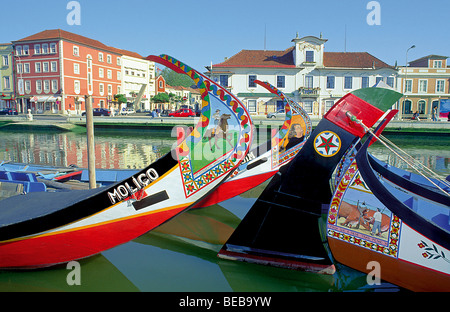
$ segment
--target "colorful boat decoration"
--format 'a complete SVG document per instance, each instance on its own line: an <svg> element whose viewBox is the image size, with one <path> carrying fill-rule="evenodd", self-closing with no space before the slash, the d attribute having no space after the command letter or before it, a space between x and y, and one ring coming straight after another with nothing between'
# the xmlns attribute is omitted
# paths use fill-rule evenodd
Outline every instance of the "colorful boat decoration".
<svg viewBox="0 0 450 312"><path fill-rule="evenodd" d="M380 269L378 278L414 291L448 291L450 286L450 183L444 180L438 180L387 165L368 154L367 149L373 140L369 138L357 152L355 156L349 157L350 163L338 182L329 207L327 222L327 234L328 244L335 260L360 271L369 273L373 267L368 263L375 260Z"/></svg>
<svg viewBox="0 0 450 312"><path fill-rule="evenodd" d="M337 165L348 149L356 145L365 134L367 130L355 121L364 119L364 124L371 127L384 115L384 111L370 104L356 95L350 93L339 100L327 113L314 130L309 138L293 160L288 165L281 168L260 196L219 253L219 257L229 259L265 264L328 274L335 273L335 267L323 245L323 239L319 230L319 220L323 211L327 208L332 196L330 180ZM390 90L381 91L376 88L368 88L373 90L363 91L362 95L372 94L375 92L390 93ZM376 104L386 110L387 106Z"/></svg>
<svg viewBox="0 0 450 312"><path fill-rule="evenodd" d="M274 134L271 139L250 150L242 164L234 171L232 175L211 194L203 199L196 207L202 207L209 206L228 199L243 193L253 188L271 178L283 166L289 163L301 149L312 132L312 123L308 115L300 105L288 97L281 91L269 83L255 80L255 82L283 100L285 106L286 116L285 120L279 131Z"/></svg>
<svg viewBox="0 0 450 312"><path fill-rule="evenodd" d="M200 121L189 135L185 136L172 151L147 167L118 183L106 187L81 191L51 192L36 192L8 198L0 202L0 268L33 268L49 266L91 256L118 245L129 241L149 231L194 205L204 196L211 192L237 168L248 152L253 135L251 118L242 103L230 97L228 91L219 86L208 88L205 81L194 69L164 54L161 59L170 60L171 67L178 72L189 75L196 83L202 94L202 112ZM229 134L234 137L231 143L222 140L222 149L215 154L208 152L202 140L214 126L211 122L211 112L216 109L224 110L230 130Z"/></svg>

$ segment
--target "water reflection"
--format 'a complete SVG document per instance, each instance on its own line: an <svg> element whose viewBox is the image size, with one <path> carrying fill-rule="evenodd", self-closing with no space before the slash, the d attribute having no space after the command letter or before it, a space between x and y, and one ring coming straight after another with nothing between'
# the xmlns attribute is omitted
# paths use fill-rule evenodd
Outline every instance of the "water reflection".
<svg viewBox="0 0 450 312"><path fill-rule="evenodd" d="M0 132L2 139L0 143L0 160L24 163L42 164L56 166L65 166L74 165L84 168L88 168L87 157L87 139L85 134L68 133L14 132ZM95 133L95 167L103 169L136 169L143 168L170 151L175 139L166 133L145 131L141 132L127 132L121 133Z"/></svg>

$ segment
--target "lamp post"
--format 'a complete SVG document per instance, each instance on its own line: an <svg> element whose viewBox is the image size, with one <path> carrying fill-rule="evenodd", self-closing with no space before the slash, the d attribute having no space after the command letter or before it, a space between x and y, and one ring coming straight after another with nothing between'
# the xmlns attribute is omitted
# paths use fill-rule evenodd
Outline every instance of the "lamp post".
<svg viewBox="0 0 450 312"><path fill-rule="evenodd" d="M407 72L408 58L408 54L409 50L410 50L416 47L417 46L413 45L411 47L407 49L406 54L405 72L405 76L404 91L404 96L403 105L401 102L401 106L399 110L399 117L400 121L402 119L403 107L404 103L405 103L407 96L406 94L407 90L406 86L407 80ZM411 86L411 92L412 90L412 84Z"/></svg>

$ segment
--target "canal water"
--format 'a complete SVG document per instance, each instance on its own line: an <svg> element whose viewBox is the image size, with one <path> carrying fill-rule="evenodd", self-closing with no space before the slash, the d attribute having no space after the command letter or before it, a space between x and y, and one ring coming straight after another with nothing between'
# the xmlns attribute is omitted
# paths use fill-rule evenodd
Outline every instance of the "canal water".
<svg viewBox="0 0 450 312"><path fill-rule="evenodd" d="M187 211L156 229L132 241L92 257L79 261L80 285L72 285L74 268L61 265L44 269L24 271L0 271L0 291L39 291L90 292L94 291L211 292L280 292L397 291L402 290L394 285L384 282L379 285L368 285L366 275L337 263L337 272L333 275L322 275L221 259L217 257L217 253L266 185L262 185L239 196L213 206ZM87 168L87 147L85 134L50 132L0 132L0 161L8 161L63 166L74 165ZM170 151L176 137L167 132L118 130L114 131L96 131L95 143L96 167L106 169L119 168L140 169ZM450 174L450 159L449 136L391 135L387 137L404 150L443 177ZM370 148L373 155L394 165L403 166L395 156L387 152L381 144L377 143Z"/></svg>

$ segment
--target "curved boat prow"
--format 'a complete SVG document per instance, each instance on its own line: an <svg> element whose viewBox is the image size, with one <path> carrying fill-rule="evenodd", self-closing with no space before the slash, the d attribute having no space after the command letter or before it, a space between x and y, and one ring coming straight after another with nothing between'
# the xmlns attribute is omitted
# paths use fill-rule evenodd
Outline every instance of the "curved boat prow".
<svg viewBox="0 0 450 312"><path fill-rule="evenodd" d="M0 268L29 268L44 267L88 257L131 240L153 229L194 205L232 174L242 161L248 152L253 135L251 119L243 104L229 97L228 91L203 79L195 70L177 60L166 55L152 58L163 63L176 71L191 76L201 92L202 112L200 120L191 133L178 143L172 151L132 176L116 184L103 188L85 191L56 192L52 193L38 192L12 197L1 201L0 220ZM221 139L222 149L216 153L207 154L203 146L211 130L210 119L212 109L223 109L227 124L233 129L230 133L230 141Z"/></svg>
<svg viewBox="0 0 450 312"><path fill-rule="evenodd" d="M331 191L329 182L334 169L347 149L366 134L365 128L353 120L350 116L355 116L364 123L365 127L371 127L383 116L383 111L352 94L347 94L335 104L319 123L301 150L290 164L280 169L258 199L219 253L219 257L230 259L266 264L330 274L336 271L323 245L323 239L319 231L318 220L321 215L323 206L327 208L331 197Z"/></svg>

